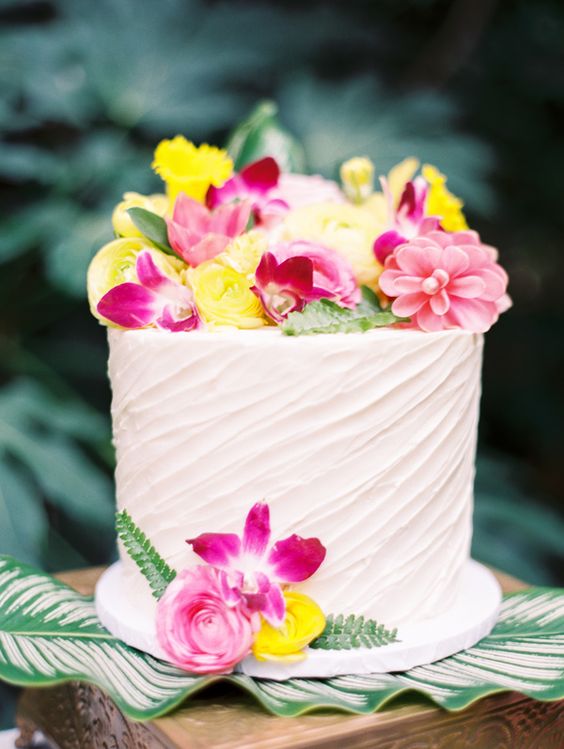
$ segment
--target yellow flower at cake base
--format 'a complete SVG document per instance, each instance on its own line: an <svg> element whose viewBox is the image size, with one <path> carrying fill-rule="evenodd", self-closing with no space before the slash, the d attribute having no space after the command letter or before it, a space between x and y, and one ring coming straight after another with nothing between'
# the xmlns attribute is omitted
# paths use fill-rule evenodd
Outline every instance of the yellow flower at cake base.
<svg viewBox="0 0 564 749"><path fill-rule="evenodd" d="M325 617L319 606L312 599L305 595L294 591L285 591L284 595L286 610L285 620L281 627L277 628L273 627L263 619L261 628L257 634L252 648L254 656L260 661L296 662L305 659L304 648L321 634L325 627Z"/></svg>
<svg viewBox="0 0 564 749"><path fill-rule="evenodd" d="M112 216L112 223L114 230L119 237L143 237L142 233L134 224L128 212L129 208L139 207L163 217L167 212L169 205L169 201L166 195L162 194L144 195L134 192L126 192L123 196L123 200L115 206Z"/></svg>
<svg viewBox="0 0 564 749"><path fill-rule="evenodd" d="M204 143L198 147L183 136L178 135L171 140L164 140L159 143L155 151L152 166L153 170L165 181L169 200L173 203L180 191L203 204L210 185L220 187L233 173L233 163L225 150Z"/></svg>
<svg viewBox="0 0 564 749"><path fill-rule="evenodd" d="M324 203L302 207L290 212L286 218L282 227L282 239L287 240L301 239L317 243L336 251L350 262L357 282L361 285L374 286L382 269L376 260L373 251L373 245L375 238L386 229L385 218L360 206L343 203Z"/></svg>
<svg viewBox="0 0 564 749"><path fill-rule="evenodd" d="M437 168L426 163L422 168L422 174L424 178L430 185L426 208L426 214L430 216L437 216L441 218L440 222L443 229L449 232L453 232L467 230L468 226L462 209L464 204L462 200L451 193L446 186L446 176L440 172Z"/></svg>
<svg viewBox="0 0 564 749"><path fill-rule="evenodd" d="M262 230L254 230L241 235L233 239L224 252L217 256L215 260L235 270L251 280L260 262L262 255L268 250L268 241L267 236Z"/></svg>
<svg viewBox="0 0 564 749"><path fill-rule="evenodd" d="M186 267L182 261L157 250L144 238L118 238L108 243L99 250L90 263L87 274L87 292L91 312L97 319L102 319L97 311L97 305L100 300L109 290L118 285L127 282L137 283L136 265L137 257L141 251L148 250L158 268L173 279L180 280L182 270Z"/></svg>
<svg viewBox="0 0 564 749"><path fill-rule="evenodd" d="M252 292L250 287L252 283L247 277L214 258L188 271L188 281L193 291L197 308L203 320L213 327L220 326L227 326L245 329L259 328L266 324L263 307L257 296Z"/></svg>

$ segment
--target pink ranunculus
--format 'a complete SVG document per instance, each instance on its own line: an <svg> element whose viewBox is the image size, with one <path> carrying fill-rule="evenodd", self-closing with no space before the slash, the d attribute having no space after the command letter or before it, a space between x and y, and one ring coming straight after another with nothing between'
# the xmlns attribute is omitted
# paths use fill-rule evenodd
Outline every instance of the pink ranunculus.
<svg viewBox="0 0 564 749"><path fill-rule="evenodd" d="M181 192L176 199L172 219L167 219L168 235L171 246L189 265L196 266L214 257L223 252L232 239L243 233L247 226L251 211L251 201L243 201L221 205L213 211Z"/></svg>
<svg viewBox="0 0 564 749"><path fill-rule="evenodd" d="M143 250L136 258L136 272L139 283L129 282L119 284L108 291L98 302L97 310L100 315L114 324L127 329L138 329L153 324L172 332L188 331L198 328L201 323L194 301L192 292L188 287L169 277L158 268L149 251Z"/></svg>
<svg viewBox="0 0 564 749"><path fill-rule="evenodd" d="M397 247L386 260L384 270L379 279L380 289L393 300L392 310L396 315L411 318L411 325L426 331L438 331L450 328L461 328L477 333L487 331L500 315L511 303L506 293L508 278L503 268L496 262L497 251L490 246L482 244L478 234L473 231L463 231L452 233L435 231L423 236L419 236Z"/></svg>
<svg viewBox="0 0 564 749"><path fill-rule="evenodd" d="M336 182L324 178L319 175L307 175L291 173L282 173L278 181L277 188L272 195L287 204L291 211L309 205L323 203L346 203L346 198Z"/></svg>
<svg viewBox="0 0 564 749"><path fill-rule="evenodd" d="M380 179L382 190L387 200L389 229L375 239L374 246L374 253L379 263L383 264L396 247L418 236L424 235L439 228L440 220L437 216L425 216L425 209L429 186L422 176L406 183L397 208L394 205L392 194L384 177Z"/></svg>
<svg viewBox="0 0 564 749"><path fill-rule="evenodd" d="M300 311L308 302L327 297L345 307L353 308L360 301L361 293L354 276L352 266L342 255L326 247L304 240L298 240L287 243L278 243L270 247L261 260L256 272L253 290L260 298L268 314L277 322L281 322L291 311Z"/></svg>
<svg viewBox="0 0 564 749"><path fill-rule="evenodd" d="M158 603L156 617L157 637L160 645L170 662L192 673L227 673L250 652L255 633L260 626L258 615L250 613L240 604L230 605L225 601L221 587L219 570L207 565L181 571L167 588Z"/></svg>
<svg viewBox="0 0 564 749"><path fill-rule="evenodd" d="M231 605L243 604L248 611L259 612L272 626L279 627L284 620L285 606L281 585L302 582L314 574L325 558L326 549L317 538L303 538L294 534L269 546L271 534L269 506L265 503L256 503L248 513L242 537L233 533L205 533L187 541L197 555L209 564L221 570L221 586L224 600Z"/></svg>

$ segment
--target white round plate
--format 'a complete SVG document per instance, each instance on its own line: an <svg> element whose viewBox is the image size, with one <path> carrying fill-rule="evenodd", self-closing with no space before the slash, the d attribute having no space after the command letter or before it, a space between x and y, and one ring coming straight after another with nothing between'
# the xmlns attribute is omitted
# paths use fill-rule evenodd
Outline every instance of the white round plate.
<svg viewBox="0 0 564 749"><path fill-rule="evenodd" d="M250 655L237 667L236 671L255 677L278 680L294 678L327 678L340 675L395 672L408 670L416 666L430 663L471 647L490 632L496 623L501 599L501 590L490 570L470 559L463 569L458 598L448 610L435 617L411 624L405 624L398 629L398 642L374 649L363 648L341 651L307 650L307 658L301 662L286 664L258 661ZM167 660L156 639L154 620L143 618L122 592L121 579L121 564L118 562L108 569L100 579L96 588L96 611L103 625L115 636L129 645L163 660Z"/></svg>

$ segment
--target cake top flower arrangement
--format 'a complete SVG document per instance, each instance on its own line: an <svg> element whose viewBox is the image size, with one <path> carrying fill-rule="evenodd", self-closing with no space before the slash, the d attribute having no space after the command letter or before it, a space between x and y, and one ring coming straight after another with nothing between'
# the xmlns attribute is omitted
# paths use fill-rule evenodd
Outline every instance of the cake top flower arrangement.
<svg viewBox="0 0 564 749"><path fill-rule="evenodd" d="M354 157L341 165L340 184L320 176L285 172L273 156L263 155L236 169L229 151L205 144L198 146L179 135L156 146L152 168L164 182L164 193L149 195L128 192L113 210L112 222L116 238L97 251L88 270L88 294L91 311L104 325L126 329L156 328L172 332L227 328L253 329L276 325L287 335L360 331L391 325L434 331L455 328L484 333L511 304L507 291L508 276L497 261L497 251L467 227L462 201L448 190L445 176L435 167L408 157L376 182L374 164L366 157Z"/></svg>

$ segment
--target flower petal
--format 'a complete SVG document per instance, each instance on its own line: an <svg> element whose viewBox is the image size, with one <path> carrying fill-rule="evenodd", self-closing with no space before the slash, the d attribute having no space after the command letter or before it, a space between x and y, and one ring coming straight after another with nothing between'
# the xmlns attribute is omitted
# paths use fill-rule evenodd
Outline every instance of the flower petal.
<svg viewBox="0 0 564 749"><path fill-rule="evenodd" d="M295 290L304 295L308 294L312 290L313 282L313 263L311 259L297 256L299 257L291 257L284 261L276 268L274 279L276 284L282 288L287 288Z"/></svg>
<svg viewBox="0 0 564 749"><path fill-rule="evenodd" d="M219 575L219 581L223 600L230 606L238 605L242 600L242 595L241 591L244 581L243 573L236 571L230 571L228 574L225 570L220 570Z"/></svg>
<svg viewBox="0 0 564 749"><path fill-rule="evenodd" d="M423 292L405 294L395 299L392 305L392 309L393 313L401 317L409 317L416 313L428 300L428 295Z"/></svg>
<svg viewBox="0 0 564 749"><path fill-rule="evenodd" d="M193 539L187 539L185 542L192 546L194 552L210 565L221 568L231 568L233 562L240 557L241 547L241 540L236 534L226 533L204 533Z"/></svg>
<svg viewBox="0 0 564 749"><path fill-rule="evenodd" d="M470 262L468 254L458 247L449 244L443 251L441 263L442 267L449 275L451 277L457 276L468 269Z"/></svg>
<svg viewBox="0 0 564 749"><path fill-rule="evenodd" d="M246 519L243 535L242 547L245 554L262 557L269 542L271 533L270 524L270 513L268 504L259 502L254 505L249 512Z"/></svg>
<svg viewBox="0 0 564 749"><path fill-rule="evenodd" d="M468 299L482 296L485 290L486 286L485 282L481 278L476 275L466 275L455 278L449 283L448 288L449 293L459 297Z"/></svg>
<svg viewBox="0 0 564 749"><path fill-rule="evenodd" d="M455 320L457 325L464 329L477 333L481 333L486 332L497 319L498 313L495 303L476 299L470 299L452 298L451 308L449 312L449 317Z"/></svg>
<svg viewBox="0 0 564 749"><path fill-rule="evenodd" d="M270 252L265 252L262 257L255 273L255 279L258 286L263 287L267 286L273 279L278 263L274 255Z"/></svg>
<svg viewBox="0 0 564 749"><path fill-rule="evenodd" d="M209 212L204 205L183 193L179 193L175 201L172 219L172 222L188 229L200 235L205 233L208 229L210 216Z"/></svg>
<svg viewBox="0 0 564 749"><path fill-rule="evenodd" d="M443 330L446 326L444 317L440 315L435 314L432 309L430 304L425 304L417 313L415 320L418 326L423 330L429 332L434 332Z"/></svg>
<svg viewBox="0 0 564 749"><path fill-rule="evenodd" d="M118 285L108 291L99 301L96 308L99 315L120 327L134 329L145 327L154 321L160 311L158 294L135 283L127 282Z"/></svg>
<svg viewBox="0 0 564 749"><path fill-rule="evenodd" d="M287 538L279 541L273 545L267 560L272 572L272 576L277 580L284 583L300 582L306 580L314 574L322 563L326 555L326 549L317 538L309 538L305 539L294 534Z"/></svg>
<svg viewBox="0 0 564 749"><path fill-rule="evenodd" d="M450 301L449 296L445 289L441 289L438 293L430 297L429 303L431 309L434 314L441 316L447 313L450 307Z"/></svg>
<svg viewBox="0 0 564 749"><path fill-rule="evenodd" d="M264 596L260 611L265 620L274 627L280 627L284 621L286 607L284 598L280 586L273 583L268 592Z"/></svg>
<svg viewBox="0 0 564 749"><path fill-rule="evenodd" d="M213 211L210 218L208 232L226 236L232 238L241 234L245 229L248 223L251 213L252 205L248 199L243 201L221 205Z"/></svg>
<svg viewBox="0 0 564 749"><path fill-rule="evenodd" d="M212 259L224 251L230 241L229 237L218 234L209 233L196 243L189 248L185 248L182 254L185 261L191 266L195 267L208 260Z"/></svg>
<svg viewBox="0 0 564 749"><path fill-rule="evenodd" d="M389 230L380 235L374 242L373 249L376 258L379 263L384 264L385 260L393 251L399 245L407 241L405 237L395 230Z"/></svg>
<svg viewBox="0 0 564 749"><path fill-rule="evenodd" d="M173 306L171 305L165 307L160 317L156 319L156 323L160 328L168 330L172 332L183 332L192 330L198 328L201 323L198 313L194 305L185 317L176 317Z"/></svg>
<svg viewBox="0 0 564 749"><path fill-rule="evenodd" d="M265 157L250 164L241 170L240 177L252 192L264 195L269 190L277 186L280 174L280 169L275 159L271 157Z"/></svg>
<svg viewBox="0 0 564 749"><path fill-rule="evenodd" d="M177 297L177 289L182 285L174 281L161 271L155 263L149 251L143 251L139 253L136 262L136 270L137 276L141 285L158 293L167 296Z"/></svg>

